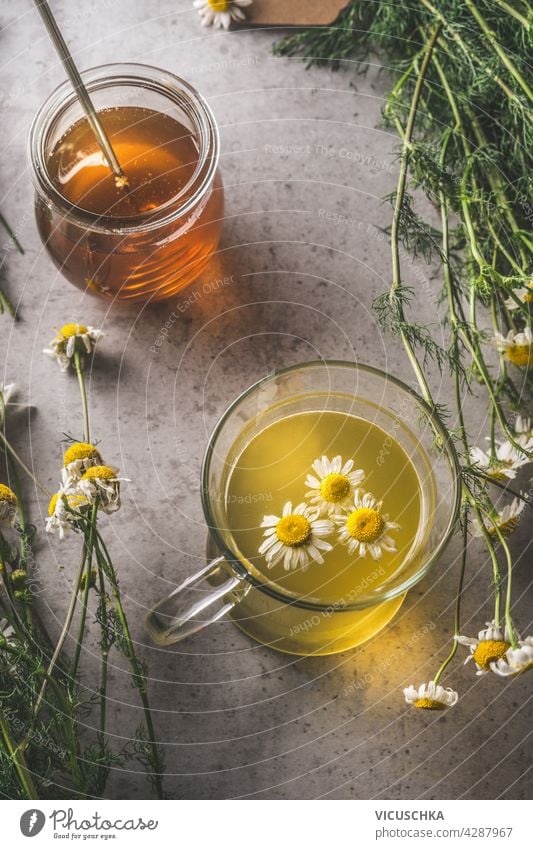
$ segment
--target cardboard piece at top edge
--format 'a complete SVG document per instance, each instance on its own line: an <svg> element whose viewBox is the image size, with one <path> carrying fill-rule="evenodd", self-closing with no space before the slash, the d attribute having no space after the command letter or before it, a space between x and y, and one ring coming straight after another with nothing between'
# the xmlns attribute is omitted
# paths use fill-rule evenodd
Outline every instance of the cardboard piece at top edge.
<svg viewBox="0 0 533 849"><path fill-rule="evenodd" d="M327 25L333 23L340 13L348 4L348 0L253 0L252 5L244 8L247 24L290 26L314 26Z"/></svg>

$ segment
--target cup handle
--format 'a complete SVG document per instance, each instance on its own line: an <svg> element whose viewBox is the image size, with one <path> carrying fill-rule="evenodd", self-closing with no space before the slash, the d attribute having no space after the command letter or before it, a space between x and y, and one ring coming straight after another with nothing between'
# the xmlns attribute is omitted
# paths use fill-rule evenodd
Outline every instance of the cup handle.
<svg viewBox="0 0 533 849"><path fill-rule="evenodd" d="M159 645L170 645L196 633L225 616L248 592L250 585L240 576L236 574L222 555L213 560L202 569L186 579L167 596L158 601L145 618L145 628L152 640Z"/></svg>

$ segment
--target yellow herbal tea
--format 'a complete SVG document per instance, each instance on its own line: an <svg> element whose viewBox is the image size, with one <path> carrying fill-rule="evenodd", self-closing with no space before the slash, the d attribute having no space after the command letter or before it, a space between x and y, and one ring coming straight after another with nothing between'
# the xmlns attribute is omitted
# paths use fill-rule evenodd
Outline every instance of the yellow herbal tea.
<svg viewBox="0 0 533 849"><path fill-rule="evenodd" d="M349 414L331 411L315 411L290 415L267 426L253 437L238 456L228 477L226 494L228 526L238 550L268 582L298 596L329 604L354 602L357 593L385 586L398 572L420 540L425 522L423 502L418 475L406 452L397 441L371 422ZM385 604L384 617L390 618L389 608Z"/></svg>

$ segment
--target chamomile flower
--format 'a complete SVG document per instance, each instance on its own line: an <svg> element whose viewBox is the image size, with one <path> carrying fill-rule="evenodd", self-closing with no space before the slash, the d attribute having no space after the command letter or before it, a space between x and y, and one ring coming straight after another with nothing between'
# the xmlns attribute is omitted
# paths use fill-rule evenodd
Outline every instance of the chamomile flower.
<svg viewBox="0 0 533 849"><path fill-rule="evenodd" d="M420 709L433 710L443 710L456 704L458 700L458 693L450 688L445 688L441 685L431 681L420 685L418 689L411 685L403 690L405 700L408 704Z"/></svg>
<svg viewBox="0 0 533 849"><path fill-rule="evenodd" d="M50 344L50 347L43 349L44 353L57 361L62 371L67 371L75 352L85 355L89 355L93 352L96 345L103 335L101 331L92 327L76 323L68 323L63 325Z"/></svg>
<svg viewBox="0 0 533 849"><path fill-rule="evenodd" d="M525 506L525 501L517 497L509 504L489 519L484 516L484 523L488 533L494 536L498 536L498 531L504 537L510 536L519 524L521 514ZM480 531L475 534L480 536Z"/></svg>
<svg viewBox="0 0 533 849"><path fill-rule="evenodd" d="M264 533L265 539L259 548L259 553L265 557L269 569L282 560L285 571L300 568L305 570L312 560L320 564L324 562L322 552L329 552L333 546L323 538L333 533L334 527L331 521L319 518L317 509L303 503L296 505L293 510L292 502L285 502L281 517L273 515L265 515L260 526L266 528Z"/></svg>
<svg viewBox="0 0 533 849"><path fill-rule="evenodd" d="M91 467L102 463L100 454L96 446L83 442L78 442L71 444L64 454L64 466L61 472L63 488L68 489L79 481L86 470Z"/></svg>
<svg viewBox="0 0 533 849"><path fill-rule="evenodd" d="M515 448L509 441L505 441L497 442L495 446L495 455L492 459L488 452L483 451L481 448L475 447L471 448L470 453L470 458L473 464L478 466L485 471L488 476L496 480L515 479L518 469L530 462L529 458L523 453ZM525 451L531 451L533 448L533 439L521 442Z"/></svg>
<svg viewBox="0 0 533 849"><path fill-rule="evenodd" d="M527 285L513 290L515 297L524 304L533 303L533 279ZM514 297L509 297L505 302L506 307L510 310L515 310L519 306Z"/></svg>
<svg viewBox="0 0 533 849"><path fill-rule="evenodd" d="M470 652L464 663L474 660L477 670L476 675L482 675L486 673L491 669L491 665L503 657L511 646L509 639L507 629L503 629L495 625L494 621L485 624L488 626L478 632L478 639L456 634L454 638L459 644L469 646Z"/></svg>
<svg viewBox="0 0 533 849"><path fill-rule="evenodd" d="M533 335L530 327L526 326L523 331L517 332L510 330L505 338L499 331L495 335L495 341L499 349L503 352L506 359L516 365L522 367L527 367L533 365Z"/></svg>
<svg viewBox="0 0 533 849"><path fill-rule="evenodd" d="M331 461L325 455L313 462L312 468L316 475L308 474L305 483L310 489L305 496L311 504L318 507L322 515L332 515L351 503L357 486L362 482L365 472L361 469L353 470L354 460L349 458L344 464L341 456L337 455Z"/></svg>
<svg viewBox="0 0 533 849"><path fill-rule="evenodd" d="M194 6L198 11L203 26L208 26L213 25L217 28L222 28L228 30L232 21L241 22L245 20L245 14L242 10L243 8L251 5L252 0L194 0Z"/></svg>
<svg viewBox="0 0 533 849"><path fill-rule="evenodd" d="M518 640L518 648L509 648L504 656L495 662L491 664L491 670L497 674L504 677L517 675L533 668L533 637L529 636L522 640Z"/></svg>
<svg viewBox="0 0 533 849"><path fill-rule="evenodd" d="M63 540L66 534L73 530L77 519L87 513L91 505L87 498L82 494L75 491L70 491L61 489L50 498L48 509L48 515L45 525L45 529L47 533L58 533L60 540Z"/></svg>
<svg viewBox="0 0 533 849"><path fill-rule="evenodd" d="M6 485L0 483L0 526L14 527L16 520L18 500L14 492Z"/></svg>
<svg viewBox="0 0 533 849"><path fill-rule="evenodd" d="M394 522L388 521L388 517L382 513L382 502L377 500L370 492L362 494L362 490L356 490L349 511L334 514L333 519L339 531L339 541L346 545L350 554L357 554L365 558L368 552L374 560L381 558L384 551L393 552L397 551L395 540L389 535L389 531L400 529L400 525Z"/></svg>
<svg viewBox="0 0 533 849"><path fill-rule="evenodd" d="M98 497L100 507L107 513L111 513L116 511L121 507L120 494L120 481L126 479L121 479L117 477L117 470L108 466L100 465L96 465L87 469L82 476L77 486L79 493L84 496L92 504Z"/></svg>

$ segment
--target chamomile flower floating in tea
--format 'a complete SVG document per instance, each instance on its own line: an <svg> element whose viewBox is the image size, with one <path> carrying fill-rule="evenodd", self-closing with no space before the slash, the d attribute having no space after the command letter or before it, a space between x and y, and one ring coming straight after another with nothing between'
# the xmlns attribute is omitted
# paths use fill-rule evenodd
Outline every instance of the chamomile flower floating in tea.
<svg viewBox="0 0 533 849"><path fill-rule="evenodd" d="M527 367L533 365L533 335L530 327L526 326L522 331L516 332L511 329L505 337L499 332L495 334L495 341L498 347L508 361L520 367Z"/></svg>
<svg viewBox="0 0 533 849"><path fill-rule="evenodd" d="M417 690L412 684L403 690L405 699L408 704L420 709L433 710L443 710L456 704L458 700L458 693L450 688L444 688L441 684L436 684L433 680L427 683L421 684Z"/></svg>
<svg viewBox="0 0 533 849"><path fill-rule="evenodd" d="M394 522L389 521L382 511L382 502L377 500L369 491L363 494L361 490L356 490L351 507L348 512L339 512L334 515L334 520L339 531L339 541L346 545L350 554L357 554L361 557L366 557L368 552L374 560L381 558L384 552L396 552L396 542L387 532L400 529L400 525Z"/></svg>
<svg viewBox="0 0 533 849"><path fill-rule="evenodd" d="M97 343L104 335L100 330L77 323L68 323L63 325L50 344L50 347L43 349L43 353L57 361L62 371L66 371L70 365L75 353L77 353L83 356L92 354Z"/></svg>
<svg viewBox="0 0 533 849"><path fill-rule="evenodd" d="M344 464L341 456L337 455L330 461L325 455L313 462L312 468L316 475L308 474L305 485L311 488L305 495L310 503L318 507L322 515L331 515L352 502L356 488L363 481L365 474L363 468L352 471L354 464L354 459L349 459Z"/></svg>
<svg viewBox="0 0 533 849"><path fill-rule="evenodd" d="M232 21L240 22L244 21L246 17L243 8L251 5L252 0L194 0L194 6L198 11L203 26L208 26L213 25L217 28L223 28L228 31Z"/></svg>
<svg viewBox="0 0 533 849"><path fill-rule="evenodd" d="M478 447L471 448L470 453L470 458L472 463L484 470L488 476L496 480L514 479L519 468L531 462L528 457L513 446L509 441L506 440L501 442L497 442L495 446L495 456L491 457L489 453L484 451ZM533 448L533 438L521 441L525 451L531 451Z"/></svg>
<svg viewBox="0 0 533 849"><path fill-rule="evenodd" d="M17 512L18 501L14 492L6 485L0 483L0 526L5 526L12 527L15 525Z"/></svg>
<svg viewBox="0 0 533 849"><path fill-rule="evenodd" d="M509 648L504 656L491 665L492 671L501 676L505 677L517 675L529 670L533 669L533 637L529 636L523 640L519 640L517 648Z"/></svg>
<svg viewBox="0 0 533 849"><path fill-rule="evenodd" d="M261 524L266 529L264 533L266 538L259 548L259 553L265 557L269 569L282 560L285 570L298 569L306 569L311 561L321 564L325 561L321 553L332 550L332 545L324 539L335 530L331 521L318 518L317 509L302 502L293 508L291 502L287 502L284 506L281 517L270 515L265 516Z"/></svg>
<svg viewBox="0 0 533 849"><path fill-rule="evenodd" d="M486 629L479 630L478 639L456 634L455 639L458 643L469 647L470 653L464 663L474 660L477 670L476 674L481 675L485 674L492 668L492 664L501 659L511 647L511 643L508 638L507 628L503 629L495 625L494 621L487 623Z"/></svg>

